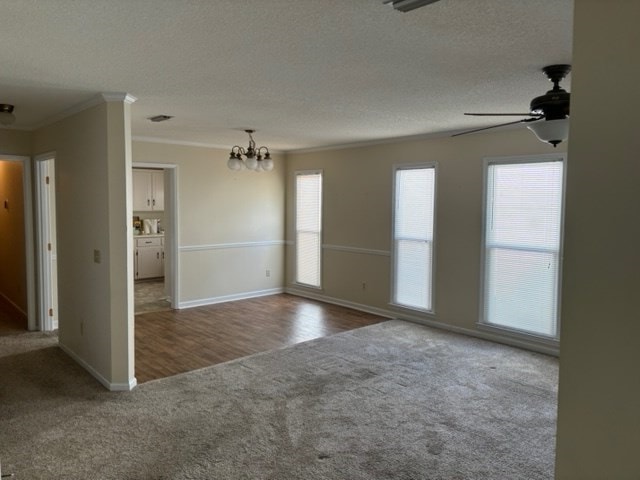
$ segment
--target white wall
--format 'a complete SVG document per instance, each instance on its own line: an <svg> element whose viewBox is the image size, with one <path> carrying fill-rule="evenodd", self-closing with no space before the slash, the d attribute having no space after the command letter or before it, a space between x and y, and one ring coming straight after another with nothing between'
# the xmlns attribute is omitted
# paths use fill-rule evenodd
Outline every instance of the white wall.
<svg viewBox="0 0 640 480"><path fill-rule="evenodd" d="M230 171L226 165L229 154L227 150L179 145L133 141L133 160L137 167L140 163L176 165L178 182L178 242L180 270L179 277L179 306L185 307L281 291L284 280L284 160L275 154L275 167L272 172ZM266 270L270 270L270 276L266 277Z"/></svg>
<svg viewBox="0 0 640 480"><path fill-rule="evenodd" d="M637 24L640 17L640 2L628 0L578 0L575 4L571 137L569 142L570 166L568 172L562 322L556 476L558 480L640 479L640 288L640 138L637 125L637 116L640 105L640 30Z"/></svg>
<svg viewBox="0 0 640 480"><path fill-rule="evenodd" d="M323 287L321 292L305 289L294 284L294 246L287 247L287 286L290 291L316 296L406 318L432 322L468 333L476 333L479 309L483 174L483 157L543 154L565 151L562 143L557 149L538 141L532 133L524 129L494 132L453 138L445 137L408 141L363 147L290 154L287 158L287 240L293 241L295 237L293 217L294 174L296 170L324 169L323 265ZM437 161L438 167L437 181L434 315L418 314L390 306L392 171L393 165Z"/></svg>
<svg viewBox="0 0 640 480"><path fill-rule="evenodd" d="M59 330L59 344L104 384L110 389L128 389L134 384L133 363L133 291L130 283L132 261L131 246L130 206L127 202L127 192L131 184L130 176L131 162L128 143L129 137L128 127L129 107L120 101L99 104L34 132L34 154L55 152L56 170L56 204L58 256ZM100 251L101 263L94 262L94 250Z"/></svg>

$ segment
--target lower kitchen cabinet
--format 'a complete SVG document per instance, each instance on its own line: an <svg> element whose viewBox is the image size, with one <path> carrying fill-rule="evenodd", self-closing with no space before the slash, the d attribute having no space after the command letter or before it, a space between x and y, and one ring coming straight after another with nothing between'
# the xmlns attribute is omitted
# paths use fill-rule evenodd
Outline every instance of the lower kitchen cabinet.
<svg viewBox="0 0 640 480"><path fill-rule="evenodd" d="M164 257L163 236L158 236L150 237L149 236L135 238L135 253L134 257L135 267L135 279L141 279L159 277L164 276Z"/></svg>

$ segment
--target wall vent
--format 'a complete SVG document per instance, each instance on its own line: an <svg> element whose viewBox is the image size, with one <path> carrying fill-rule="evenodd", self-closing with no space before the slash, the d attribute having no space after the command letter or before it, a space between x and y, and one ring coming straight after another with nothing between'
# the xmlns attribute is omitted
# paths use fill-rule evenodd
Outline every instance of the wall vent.
<svg viewBox="0 0 640 480"><path fill-rule="evenodd" d="M155 115L157 116L148 117L149 120L153 122L160 122L168 120L172 118L173 118L173 116L165 115Z"/></svg>

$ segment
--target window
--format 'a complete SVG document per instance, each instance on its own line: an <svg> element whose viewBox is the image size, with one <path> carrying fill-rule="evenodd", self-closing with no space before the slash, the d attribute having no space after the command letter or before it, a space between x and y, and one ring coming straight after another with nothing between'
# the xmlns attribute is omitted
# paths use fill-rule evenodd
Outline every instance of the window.
<svg viewBox="0 0 640 480"><path fill-rule="evenodd" d="M315 287L321 287L321 230L322 198L322 172L316 171L312 172L296 172L296 211L295 215L296 235L296 282L302 284Z"/></svg>
<svg viewBox="0 0 640 480"><path fill-rule="evenodd" d="M392 297L395 304L421 310L432 311L433 240L434 236L435 170L435 165L423 166L403 167L395 169L393 240L394 272Z"/></svg>
<svg viewBox="0 0 640 480"><path fill-rule="evenodd" d="M563 198L563 159L554 156L553 160L486 163L486 195L485 218L483 304L481 323L554 338L558 338L558 308Z"/></svg>

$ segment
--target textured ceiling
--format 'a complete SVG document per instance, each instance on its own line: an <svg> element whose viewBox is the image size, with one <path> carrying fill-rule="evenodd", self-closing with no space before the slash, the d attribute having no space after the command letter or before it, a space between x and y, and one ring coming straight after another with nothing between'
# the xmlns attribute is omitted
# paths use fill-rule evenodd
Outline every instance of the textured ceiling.
<svg viewBox="0 0 640 480"><path fill-rule="evenodd" d="M551 87L539 69L548 64L571 63L572 0L444 0L408 13L401 13L376 0L0 0L0 103L15 104L16 128L33 128L102 92L127 92L139 99L132 106L132 135L169 141L222 146L247 143L243 128L256 128L256 142L282 151L383 140L398 137L446 132L498 123L504 119L463 117L463 111L527 111L529 100ZM153 124L145 118L159 114L174 115L173 120Z"/></svg>

